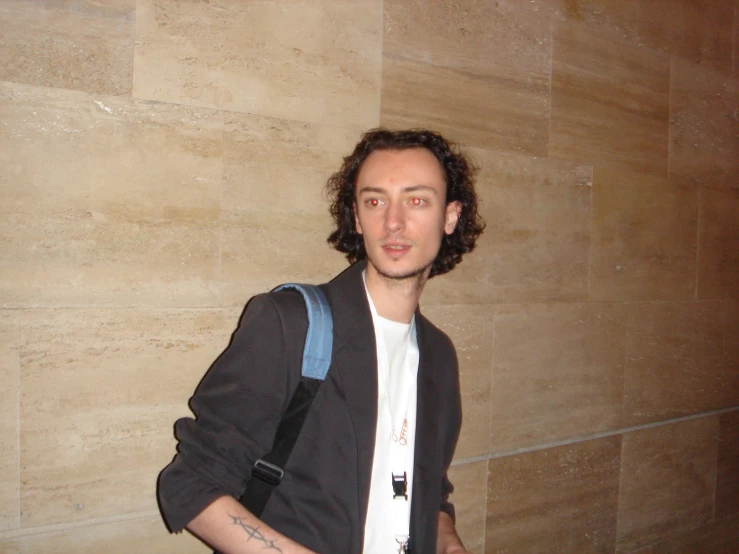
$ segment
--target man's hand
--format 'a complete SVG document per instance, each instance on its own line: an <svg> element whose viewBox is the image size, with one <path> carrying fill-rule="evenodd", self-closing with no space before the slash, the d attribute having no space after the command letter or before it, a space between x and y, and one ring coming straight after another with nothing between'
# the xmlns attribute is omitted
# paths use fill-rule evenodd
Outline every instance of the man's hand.
<svg viewBox="0 0 739 554"><path fill-rule="evenodd" d="M455 530L454 524L450 516L445 512L439 511L439 520L437 544L437 554L473 554L466 550Z"/></svg>

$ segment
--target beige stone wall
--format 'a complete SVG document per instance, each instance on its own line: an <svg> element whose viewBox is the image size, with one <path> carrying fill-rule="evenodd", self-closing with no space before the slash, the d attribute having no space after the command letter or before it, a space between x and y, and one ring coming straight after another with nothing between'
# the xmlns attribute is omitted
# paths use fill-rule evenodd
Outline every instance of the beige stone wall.
<svg viewBox="0 0 739 554"><path fill-rule="evenodd" d="M491 553L564 552L645 553L739 552L739 0L464 0L457 2L394 0L241 1L231 0L4 0L0 1L0 553L206 553L193 537L167 535L158 516L154 487L157 473L174 455L172 426L204 371L225 346L248 297L285 281L323 281L345 265L323 242L330 225L320 186L364 130L372 126L430 126L465 144L480 167L480 194L488 227L479 247L456 271L429 284L423 308L455 339L459 353L466 418L453 472L461 532L471 551Z"/></svg>

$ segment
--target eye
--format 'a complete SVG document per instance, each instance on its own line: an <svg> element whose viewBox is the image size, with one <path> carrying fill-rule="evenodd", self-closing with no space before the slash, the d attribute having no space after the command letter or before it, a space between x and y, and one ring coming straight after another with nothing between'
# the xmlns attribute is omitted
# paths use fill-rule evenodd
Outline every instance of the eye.
<svg viewBox="0 0 739 554"><path fill-rule="evenodd" d="M381 199L375 198L369 198L371 199L367 200L367 204L371 207L377 207L381 205L382 203Z"/></svg>
<svg viewBox="0 0 739 554"><path fill-rule="evenodd" d="M415 197L411 199L411 204L414 206L421 206L425 204L427 202L423 199L418 197Z"/></svg>

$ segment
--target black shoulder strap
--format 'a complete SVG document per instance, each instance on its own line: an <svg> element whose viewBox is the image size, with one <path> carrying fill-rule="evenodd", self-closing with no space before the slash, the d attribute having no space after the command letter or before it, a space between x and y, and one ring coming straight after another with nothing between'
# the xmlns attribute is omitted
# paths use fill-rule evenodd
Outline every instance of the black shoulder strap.
<svg viewBox="0 0 739 554"><path fill-rule="evenodd" d="M274 489L281 481L284 475L284 469L299 435L313 400L330 366L333 340L333 325L330 307L324 293L315 285L285 284L274 290L294 289L301 293L305 301L308 317L308 329L303 354L301 373L301 379L295 391L278 427L271 451L263 456L254 463L244 494L239 498L239 502L259 518Z"/></svg>

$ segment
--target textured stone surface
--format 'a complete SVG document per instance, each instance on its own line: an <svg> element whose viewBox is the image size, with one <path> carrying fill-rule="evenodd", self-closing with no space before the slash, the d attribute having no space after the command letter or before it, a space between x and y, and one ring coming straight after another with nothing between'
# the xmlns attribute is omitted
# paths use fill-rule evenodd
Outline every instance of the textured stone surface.
<svg viewBox="0 0 739 554"><path fill-rule="evenodd" d="M455 453L455 458L460 459L486 454L490 427L491 393L493 349L493 332L494 312L492 306L478 305L455 305L451 306L432 306L424 309L423 313L427 317L450 337L455 344L460 371L460 381L463 409L463 427Z"/></svg>
<svg viewBox="0 0 739 554"><path fill-rule="evenodd" d="M550 44L549 19L536 11L524 9L514 3L468 2L461 4L439 2L423 3L394 1L385 3L385 29L383 54L381 123L393 127L431 127L458 141L499 150L541 155L547 153L550 67L549 60Z"/></svg>
<svg viewBox="0 0 739 554"><path fill-rule="evenodd" d="M739 25L737 25L737 21L739 18L739 0L734 0L734 19L733 48L733 76L735 79L739 78L739 59L736 54L739 53Z"/></svg>
<svg viewBox="0 0 739 554"><path fill-rule="evenodd" d="M596 167L593 180L592 233L590 267L590 298L596 300L687 300L695 297L695 281L699 192L697 187L687 184L671 183L665 178L616 171Z"/></svg>
<svg viewBox="0 0 739 554"><path fill-rule="evenodd" d="M675 536L664 540L658 541L650 545L624 554L714 554L721 553L732 554L739 551L739 518L734 516L720 518L695 528L677 531Z"/></svg>
<svg viewBox="0 0 739 554"><path fill-rule="evenodd" d="M5 307L120 305L198 306L217 304L218 226L220 210L222 115L212 111L33 87L0 82L0 165L0 187L4 200L0 208L0 296Z"/></svg>
<svg viewBox="0 0 739 554"><path fill-rule="evenodd" d="M367 127L377 125L380 94L382 3L377 0L305 2L235 2L228 0L216 0L209 2L179 2L175 0L140 0L137 5L137 41L135 52L134 97L331 124L355 124Z"/></svg>
<svg viewBox="0 0 739 554"><path fill-rule="evenodd" d="M19 500L20 484L19 441L20 423L19 402L18 398L20 370L21 328L21 314L14 310L0 310L0 532L18 528L20 524L19 515Z"/></svg>
<svg viewBox="0 0 739 554"><path fill-rule="evenodd" d="M727 313L725 307L720 301L694 303L635 303L629 306L629 323L624 386L624 421L626 425L657 421L708 410L733 406L739 401L739 374L724 350L726 342L732 338L725 324Z"/></svg>
<svg viewBox="0 0 739 554"><path fill-rule="evenodd" d="M223 172L223 217L221 259L221 300L224 305L242 306L251 295L268 290L283 282L325 282L348 266L344 256L330 248L325 241L333 228L324 187L329 176L341 167L342 157L349 154L360 135L360 129L310 124L266 117L227 113L224 141Z"/></svg>
<svg viewBox="0 0 739 554"><path fill-rule="evenodd" d="M454 68L417 63L386 56L383 61L382 82L383 82L381 124L394 129L403 128L426 127L438 131L454 141L505 151L539 155L546 155L548 138L549 90L549 76L535 73L521 73L506 67L494 75L489 71L472 70L464 71Z"/></svg>
<svg viewBox="0 0 739 554"><path fill-rule="evenodd" d="M622 306L604 303L594 304L556 304L500 307L496 309L494 336L493 388L490 447L493 453L550 442L619 427L621 419L626 328Z"/></svg>
<svg viewBox="0 0 739 554"><path fill-rule="evenodd" d="M488 470L488 509L485 554L502 554L510 552L586 552L613 553L616 531L616 515L619 484L619 468L620 436L601 439L490 460Z"/></svg>
<svg viewBox="0 0 739 554"><path fill-rule="evenodd" d="M617 552L628 552L657 541L671 538L681 531L706 524L712 518L715 489L717 450L719 427L718 416L710 416L624 434L623 440L618 520Z"/></svg>
<svg viewBox="0 0 739 554"><path fill-rule="evenodd" d="M174 456L173 423L177 417L188 415L187 401L203 374L227 344L237 322L238 312L234 310L43 310L24 327L25 346L22 352L20 393L21 435L21 520L24 527L74 521L156 509L155 485L157 474Z"/></svg>
<svg viewBox="0 0 739 554"><path fill-rule="evenodd" d="M34 1L4 0L0 6L0 80L49 87L81 90L93 93L124 96L130 94L132 85L135 10L136 0L107 1L85 0Z"/></svg>
<svg viewBox="0 0 739 554"><path fill-rule="evenodd" d="M590 28L597 33L607 33L636 41L639 16L638 2L624 2L620 0L532 0L528 4L534 9L540 10L553 15L558 18L577 23Z"/></svg>
<svg viewBox="0 0 739 554"><path fill-rule="evenodd" d="M735 410L721 415L719 421L720 431L718 453L715 513L717 517L730 516L739 516L739 411Z"/></svg>
<svg viewBox="0 0 739 554"><path fill-rule="evenodd" d="M457 522L456 529L466 548L471 552L483 552L485 537L487 466L487 462L483 461L451 467L449 473L449 478L455 489L449 500L454 502Z"/></svg>
<svg viewBox="0 0 739 554"><path fill-rule="evenodd" d="M386 0L384 4L383 54L430 65L471 69L478 68L510 67L543 74L549 71L551 41L548 30L548 19L537 10L528 9L523 2L501 2L493 3L482 0L472 0L462 3L429 2L425 3L414 3L401 0Z"/></svg>
<svg viewBox="0 0 739 554"><path fill-rule="evenodd" d="M431 281L424 292L425 302L466 303L570 301L587 298L588 255L590 234L591 168L562 161L501 153L471 148L470 153L479 167L478 192L481 204L480 211L487 225L476 250L464 257L463 262L448 275Z"/></svg>
<svg viewBox="0 0 739 554"><path fill-rule="evenodd" d="M699 222L697 270L697 298L727 298L739 299L739 189L731 190L718 190L705 187L700 190L700 218Z"/></svg>
<svg viewBox="0 0 739 554"><path fill-rule="evenodd" d="M669 112L669 57L572 23L555 23L552 64L552 103L551 112L550 155L597 166L612 165L633 171L663 176L667 175Z"/></svg>
<svg viewBox="0 0 739 554"><path fill-rule="evenodd" d="M672 60L671 73L670 124L670 173L677 175L691 183L714 188L739 188L739 87L737 81L711 69L676 58Z"/></svg>
<svg viewBox="0 0 739 554"><path fill-rule="evenodd" d="M732 74L732 34L734 17L732 1L700 0L639 0L638 5L639 19L638 34L639 42L647 47L674 54L678 57L715 68L728 75Z"/></svg>
<svg viewBox="0 0 739 554"><path fill-rule="evenodd" d="M111 554L122 554L141 553L162 554L174 552L181 554L212 554L212 550L188 533L169 535L158 515L142 518L126 519L122 521L74 526L62 530L44 531L30 534L16 538L0 539L0 551L9 554L36 554L40 553L57 554L74 554L100 552Z"/></svg>

